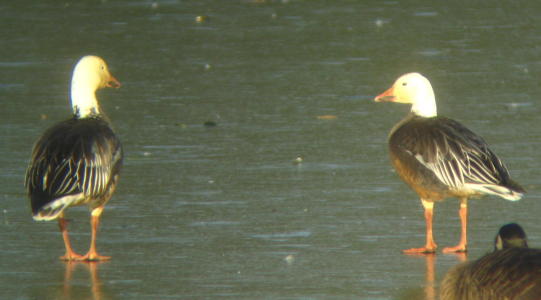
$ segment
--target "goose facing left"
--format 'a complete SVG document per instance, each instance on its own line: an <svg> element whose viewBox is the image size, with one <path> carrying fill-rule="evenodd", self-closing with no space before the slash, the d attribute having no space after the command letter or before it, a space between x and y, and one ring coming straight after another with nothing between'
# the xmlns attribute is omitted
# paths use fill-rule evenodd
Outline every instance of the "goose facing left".
<svg viewBox="0 0 541 300"><path fill-rule="evenodd" d="M390 88L375 98L375 102L390 102L411 104L411 114L394 126L389 135L389 152L392 164L400 177L419 195L424 209L426 228L426 239L425 246L403 250L404 253L433 253L437 247L433 237L432 223L434 210L434 203L442 201L446 198L453 197L460 199L459 215L461 223L461 235L459 243L455 246L442 249L446 253L467 251L467 230L468 198L493 195L512 201L520 200L525 191L520 185L511 179L508 169L490 148L484 139L458 122L448 118L438 116L434 92L428 79L417 72L401 75Z"/></svg>
<svg viewBox="0 0 541 300"><path fill-rule="evenodd" d="M96 90L107 87L119 88L121 84L111 74L105 61L98 56L84 56L78 62L73 71L71 86L71 103L73 110L72 118L58 123L47 129L34 145L26 176L25 184L30 202L34 220L57 220L64 242L66 253L60 259L70 261L90 261L107 260L111 257L99 255L96 248L96 240L100 217L106 204L114 193L118 180L123 158L122 146L107 117L103 114L96 97ZM84 255L78 254L73 250L69 239L65 211L68 207L85 204L90 208L91 220L91 241L89 251Z"/></svg>

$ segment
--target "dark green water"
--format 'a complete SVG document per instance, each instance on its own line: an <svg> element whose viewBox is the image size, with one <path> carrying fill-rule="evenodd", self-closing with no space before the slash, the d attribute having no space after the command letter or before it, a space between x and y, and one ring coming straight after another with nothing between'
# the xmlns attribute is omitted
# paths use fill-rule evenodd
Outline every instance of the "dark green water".
<svg viewBox="0 0 541 300"><path fill-rule="evenodd" d="M407 106L372 103L373 97L388 88L398 75L415 70L429 77L435 90L440 114L455 118L484 137L509 167L514 178L530 192L518 203L492 198L470 202L469 260L489 251L498 226L511 221L520 222L529 234L531 246L541 246L539 149L541 137L539 125L541 62L541 5L504 1L485 6L477 1L295 1L104 1L72 2L42 1L38 4L15 1L0 3L0 97L1 101L0 144L0 299L432 299L445 272L461 259L453 255L405 256L399 250L424 244L424 222L419 198L394 174L387 157L386 139L389 129L407 113ZM96 53L107 60L114 75L123 83L122 89L99 92L99 98L124 144L126 156L120 186L104 212L98 245L102 254L114 257L110 262L95 264L66 264L56 259L65 251L55 222L33 222L23 186L25 169L33 142L50 125L71 116L68 95L71 70L80 56ZM440 246L454 245L459 239L458 201L451 199L436 207L435 237ZM76 251L85 252L89 241L88 215L84 207L68 211ZM300 165L291 162L300 155L305 159ZM333 119L317 118L328 115L337 116ZM218 126L203 126L210 120Z"/></svg>

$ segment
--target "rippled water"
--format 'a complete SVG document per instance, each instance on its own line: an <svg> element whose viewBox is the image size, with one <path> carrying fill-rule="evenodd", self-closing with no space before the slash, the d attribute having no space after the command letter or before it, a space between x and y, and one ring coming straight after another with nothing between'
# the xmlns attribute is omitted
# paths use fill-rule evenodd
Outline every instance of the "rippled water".
<svg viewBox="0 0 541 300"><path fill-rule="evenodd" d="M540 39L536 25L541 21L538 4L507 1L486 8L483 3L418 1L414 5L401 1L230 1L98 1L91 3L43 1L39 4L19 2L0 3L2 46L0 50L1 139L0 296L5 299L435 299L439 282L449 267L466 258L453 255L405 256L399 250L424 244L424 222L418 198L394 173L387 159L387 132L409 110L406 106L372 103L373 97L387 88L399 74L420 71L432 81L441 114L457 119L484 137L530 193L518 203L492 198L470 202L469 260L491 250L492 239L500 225L512 221L520 222L529 234L531 246L540 246L539 199L539 104L541 64ZM96 264L64 263L57 259L64 251L56 223L33 222L23 186L24 173L33 142L49 125L70 116L68 92L72 66L84 54L98 54L107 60L114 74L123 84L122 89L99 92L99 97L124 144L126 156L120 186L104 212L98 245L102 254L114 256L110 262ZM457 243L459 235L458 202L451 199L436 207L435 236L440 247ZM88 215L85 208L74 208L68 214L76 251L85 252L89 241Z"/></svg>

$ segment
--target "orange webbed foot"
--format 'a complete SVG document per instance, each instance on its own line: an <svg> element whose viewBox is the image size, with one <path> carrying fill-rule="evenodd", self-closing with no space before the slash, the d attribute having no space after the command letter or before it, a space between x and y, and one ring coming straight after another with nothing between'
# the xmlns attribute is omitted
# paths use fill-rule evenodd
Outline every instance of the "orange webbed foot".
<svg viewBox="0 0 541 300"><path fill-rule="evenodd" d="M402 250L403 253L406 254L431 254L436 252L436 248L428 247L422 247L420 248L414 248Z"/></svg>
<svg viewBox="0 0 541 300"><path fill-rule="evenodd" d="M107 261L111 259L111 256L102 256L97 253L98 252L89 251L86 255L82 257L82 260L91 262L90 261L94 262L99 261Z"/></svg>
<svg viewBox="0 0 541 300"><path fill-rule="evenodd" d="M65 252L67 253L63 256L60 257L59 256L60 260L67 261L79 261L83 260L84 256L81 255L74 252Z"/></svg>
<svg viewBox="0 0 541 300"><path fill-rule="evenodd" d="M452 247L446 247L443 249L443 253L463 253L467 252L467 250L466 245L460 245L459 243L459 245Z"/></svg>

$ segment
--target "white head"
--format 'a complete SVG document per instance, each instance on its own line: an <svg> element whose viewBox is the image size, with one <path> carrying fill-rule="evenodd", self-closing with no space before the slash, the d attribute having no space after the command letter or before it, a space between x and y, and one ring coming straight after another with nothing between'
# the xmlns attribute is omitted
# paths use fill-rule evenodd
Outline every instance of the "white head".
<svg viewBox="0 0 541 300"><path fill-rule="evenodd" d="M418 116L427 117L432 117L437 116L437 110L434 93L431 85L428 79L418 73L409 73L399 77L390 89L379 95L373 99L377 102L386 102L407 103L412 104L411 111Z"/></svg>
<svg viewBox="0 0 541 300"><path fill-rule="evenodd" d="M104 60L96 56L84 56L79 61L74 68L71 85L71 100L73 109L78 118L82 118L99 114L99 106L95 94L96 90L106 87L112 87L116 88L120 87L120 83L111 75Z"/></svg>

